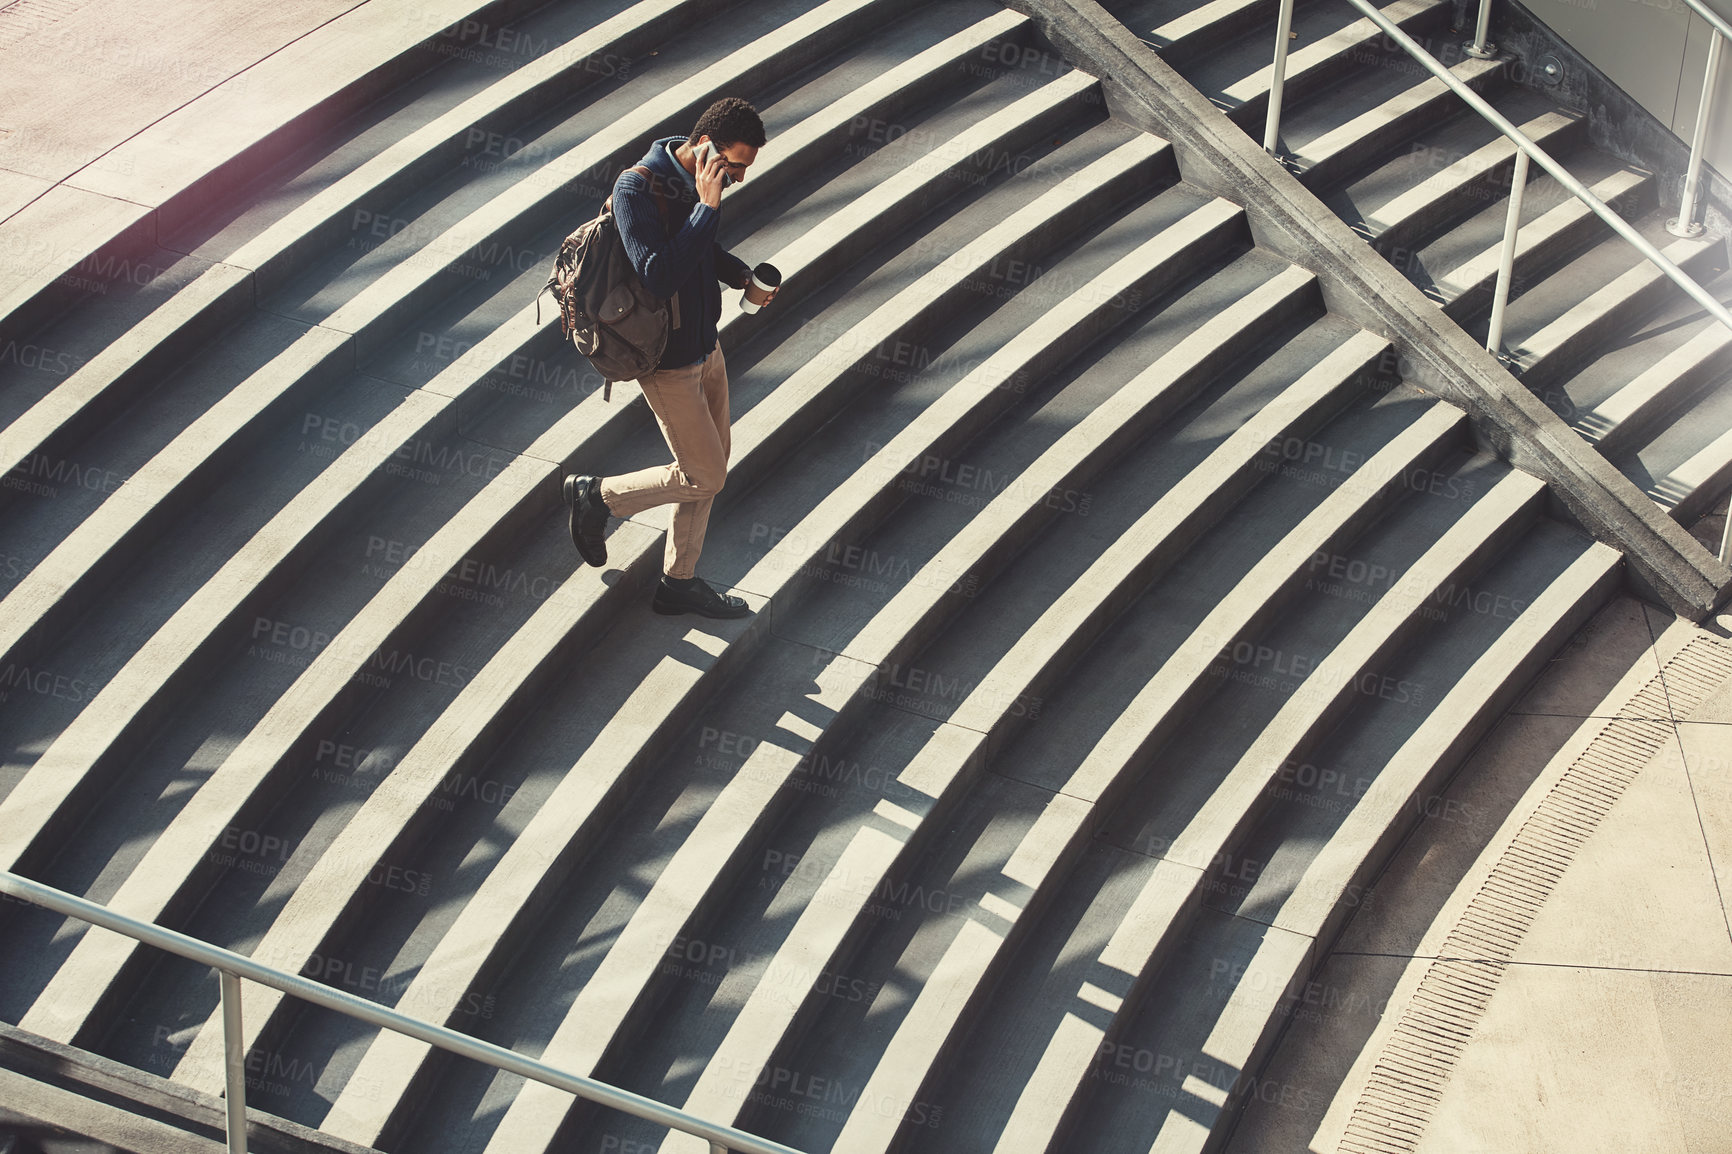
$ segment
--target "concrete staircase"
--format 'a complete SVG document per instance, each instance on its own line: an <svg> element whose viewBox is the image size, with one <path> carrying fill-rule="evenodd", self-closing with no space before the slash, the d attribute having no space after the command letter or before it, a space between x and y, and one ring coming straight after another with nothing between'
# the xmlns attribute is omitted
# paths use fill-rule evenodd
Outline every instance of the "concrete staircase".
<svg viewBox="0 0 1732 1154"><path fill-rule="evenodd" d="M1688 527L1710 512L1732 486L1732 390L1721 387L1732 368L1732 336L1535 165L1527 185L1502 351L1511 372L1672 516ZM1515 148L1344 3L1312 3L1296 9L1280 144L1291 168L1336 214L1483 343L1486 337L1515 157ZM1383 10L1680 266L1722 300L1732 300L1724 238L1676 239L1663 226L1677 211L1657 206L1655 177L1590 146L1584 116L1510 81L1507 61L1478 61L1462 54L1471 31L1452 27L1455 5L1401 0ZM1167 41L1219 5L1188 11L1171 3L1112 5L1115 14L1259 140L1263 131L1274 33L1273 5L1256 20L1242 18L1199 53Z"/></svg>
<svg viewBox="0 0 1732 1154"><path fill-rule="evenodd" d="M6 411L0 446L12 471L1 509L0 865L422 1016L813 1151L1206 1149L1224 1137L1283 1021L1283 1008L1460 757L1620 580L1620 554L1558 518L1544 483L1481 448L1465 412L1399 379L1392 344L1327 307L1316 276L1255 243L1243 209L1186 180L1172 145L1110 118L1095 79L1066 65L1024 16L981 2L652 0L605 9L552 5L518 22L538 51L485 66L457 57L352 114L208 215L165 237L150 290L95 295L20 332L83 363ZM653 418L629 386L610 405L533 301L560 237L595 208L616 173L720 94L747 94L764 112L772 144L725 204L724 244L787 274L775 309L723 317L735 422L731 477L710 529L702 573L750 599L755 617L719 624L650 615L664 512L614 525L607 571L583 568L571 549L557 482L567 468L612 473L663 457ZM418 1152L689 1149L692 1143L248 987L250 1104L361 1147ZM212 1094L222 1088L215 986L208 973L12 904L0 909L0 1019ZM1305 106L1364 46L1320 8L1302 26L1291 133L1311 180L1406 243L1469 311L1478 291L1470 232L1422 240L1474 199L1413 193L1378 167L1406 138L1369 120L1351 141ZM1257 63L1236 38L1266 5L1121 12L1236 115L1255 115ZM1671 360L1712 382L1714 350L1687 336ZM1563 241L1534 239L1533 261L1564 259Z"/></svg>

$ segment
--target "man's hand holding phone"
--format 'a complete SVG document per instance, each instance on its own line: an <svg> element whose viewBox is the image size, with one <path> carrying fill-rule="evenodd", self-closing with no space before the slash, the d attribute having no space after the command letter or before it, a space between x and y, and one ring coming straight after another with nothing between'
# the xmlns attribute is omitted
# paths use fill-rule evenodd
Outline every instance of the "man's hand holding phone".
<svg viewBox="0 0 1732 1154"><path fill-rule="evenodd" d="M694 149L697 169L695 178L699 199L710 207L719 209L722 190L727 185L727 169L723 158L717 151L712 142L706 140Z"/></svg>

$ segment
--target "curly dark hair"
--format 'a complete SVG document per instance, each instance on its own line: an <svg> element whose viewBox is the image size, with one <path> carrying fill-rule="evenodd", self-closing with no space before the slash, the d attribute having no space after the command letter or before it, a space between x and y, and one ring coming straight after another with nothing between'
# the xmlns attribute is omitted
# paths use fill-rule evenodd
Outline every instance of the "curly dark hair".
<svg viewBox="0 0 1732 1154"><path fill-rule="evenodd" d="M725 97L711 104L700 116L688 139L694 141L703 136L708 135L720 150L737 143L743 143L757 149L764 146L766 139L764 126L757 110L746 100L735 97Z"/></svg>

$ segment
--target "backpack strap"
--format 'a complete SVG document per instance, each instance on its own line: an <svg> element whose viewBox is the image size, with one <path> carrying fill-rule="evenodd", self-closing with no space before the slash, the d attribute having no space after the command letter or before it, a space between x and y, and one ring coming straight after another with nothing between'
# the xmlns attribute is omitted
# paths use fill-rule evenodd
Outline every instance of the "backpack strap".
<svg viewBox="0 0 1732 1154"><path fill-rule="evenodd" d="M650 193L656 200L664 228L664 232L671 236L672 231L670 221L671 216L670 199L658 190L655 175L646 166L637 165L625 171L637 173L650 183ZM603 211L611 214L613 207L613 198L611 193L604 203Z"/></svg>
<svg viewBox="0 0 1732 1154"><path fill-rule="evenodd" d="M650 191L656 202L665 234L671 238L672 232L670 198L658 190L655 175L646 166L637 165L627 170L638 174L650 184ZM678 328L678 309L677 296L671 300L671 327ZM610 403L612 381L604 379L604 403ZM613 198L611 193L604 203L603 212L611 214L613 207Z"/></svg>

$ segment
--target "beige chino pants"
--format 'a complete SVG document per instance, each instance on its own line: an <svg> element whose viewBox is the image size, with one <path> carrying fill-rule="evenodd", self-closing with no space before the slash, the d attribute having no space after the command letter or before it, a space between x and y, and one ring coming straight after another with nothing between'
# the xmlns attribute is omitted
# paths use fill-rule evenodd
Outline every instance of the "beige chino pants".
<svg viewBox="0 0 1732 1154"><path fill-rule="evenodd" d="M702 361L681 368L655 371L638 382L674 457L673 463L602 479L601 494L613 516L625 518L658 505L673 504L664 557L663 573L678 580L693 577L703 545L714 495L723 487L731 444L727 372L719 343Z"/></svg>

